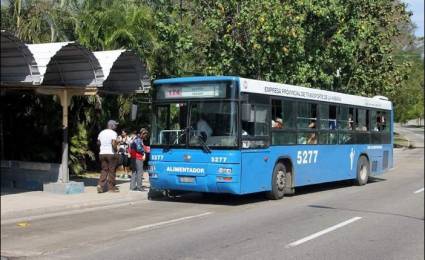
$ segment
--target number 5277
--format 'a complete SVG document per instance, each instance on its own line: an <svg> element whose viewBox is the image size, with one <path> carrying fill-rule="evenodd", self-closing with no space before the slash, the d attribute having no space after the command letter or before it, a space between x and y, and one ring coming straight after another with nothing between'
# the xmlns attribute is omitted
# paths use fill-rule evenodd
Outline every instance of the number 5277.
<svg viewBox="0 0 425 260"><path fill-rule="evenodd" d="M302 151L298 151L297 154L297 164L307 164L316 163L318 152L317 150L306 150Z"/></svg>

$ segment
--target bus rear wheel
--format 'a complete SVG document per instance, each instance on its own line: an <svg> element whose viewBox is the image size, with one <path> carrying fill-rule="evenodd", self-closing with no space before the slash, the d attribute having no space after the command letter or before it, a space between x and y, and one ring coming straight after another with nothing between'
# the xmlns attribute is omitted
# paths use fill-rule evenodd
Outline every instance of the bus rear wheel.
<svg viewBox="0 0 425 260"><path fill-rule="evenodd" d="M275 167L273 172L272 179L271 191L270 191L266 193L266 197L269 199L276 200L284 198L286 183L288 179L287 177L287 173L285 165L281 163L277 163Z"/></svg>
<svg viewBox="0 0 425 260"><path fill-rule="evenodd" d="M360 156L358 160L357 167L357 171L356 184L360 186L365 185L368 181L368 179L370 171L369 163L368 159L364 156Z"/></svg>

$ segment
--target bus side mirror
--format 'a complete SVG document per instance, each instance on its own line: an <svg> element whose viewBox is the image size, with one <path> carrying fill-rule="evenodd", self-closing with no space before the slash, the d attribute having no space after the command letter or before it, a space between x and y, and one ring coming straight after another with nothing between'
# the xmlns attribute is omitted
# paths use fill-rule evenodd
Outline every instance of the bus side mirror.
<svg viewBox="0 0 425 260"><path fill-rule="evenodd" d="M253 122L254 122L254 106L252 104L246 103L242 105L241 117L242 121Z"/></svg>

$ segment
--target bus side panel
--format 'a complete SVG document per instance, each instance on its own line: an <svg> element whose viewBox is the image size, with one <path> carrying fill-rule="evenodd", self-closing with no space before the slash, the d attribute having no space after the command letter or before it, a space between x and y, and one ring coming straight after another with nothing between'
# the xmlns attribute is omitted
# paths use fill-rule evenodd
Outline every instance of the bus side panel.
<svg viewBox="0 0 425 260"><path fill-rule="evenodd" d="M382 174L393 167L393 151L392 144L381 144L379 145L369 145L364 147L369 157L370 165L371 176L381 175Z"/></svg>
<svg viewBox="0 0 425 260"><path fill-rule="evenodd" d="M294 186L302 186L312 184L335 181L354 178L355 169L351 171L350 158L350 147L317 145L300 145L296 146L274 146L272 149L272 157L275 161L281 157L289 157L291 160L294 168L293 173L295 175L294 182ZM353 163L353 168L357 167Z"/></svg>
<svg viewBox="0 0 425 260"><path fill-rule="evenodd" d="M270 160L270 152L268 149L264 150L243 150L241 153L242 160L241 169L241 190L242 194L264 191L271 190L271 178L274 165L274 161Z"/></svg>

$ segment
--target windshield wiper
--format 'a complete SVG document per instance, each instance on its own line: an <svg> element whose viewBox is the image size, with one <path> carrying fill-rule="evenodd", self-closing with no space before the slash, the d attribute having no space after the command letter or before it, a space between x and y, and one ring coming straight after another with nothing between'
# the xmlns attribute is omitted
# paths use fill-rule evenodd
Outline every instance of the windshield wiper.
<svg viewBox="0 0 425 260"><path fill-rule="evenodd" d="M198 139L200 143L203 146L201 146L203 151L206 153L211 153L211 149L209 147L205 142L200 135L195 135Z"/></svg>
<svg viewBox="0 0 425 260"><path fill-rule="evenodd" d="M189 127L184 128L181 133L182 134L177 135L177 140L176 138L175 142L179 143L183 136L187 135L188 137L188 134L191 129L190 125ZM186 142L186 140L182 140L184 141L185 144Z"/></svg>

